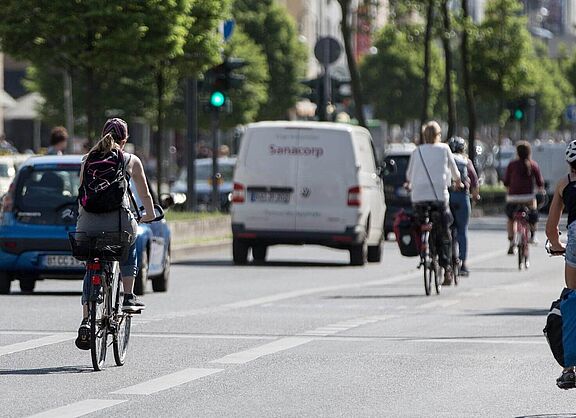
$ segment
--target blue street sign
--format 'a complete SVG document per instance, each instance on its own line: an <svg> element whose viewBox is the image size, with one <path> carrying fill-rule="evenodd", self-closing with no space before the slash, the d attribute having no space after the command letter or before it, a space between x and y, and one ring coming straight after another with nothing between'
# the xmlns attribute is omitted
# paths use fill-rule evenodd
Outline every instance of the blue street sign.
<svg viewBox="0 0 576 418"><path fill-rule="evenodd" d="M235 20L231 19L224 21L223 28L223 36L225 41L227 41L232 35L234 30L235 24Z"/></svg>
<svg viewBox="0 0 576 418"><path fill-rule="evenodd" d="M568 122L572 123L576 123L576 105L568 105L566 108L565 113L565 117Z"/></svg>

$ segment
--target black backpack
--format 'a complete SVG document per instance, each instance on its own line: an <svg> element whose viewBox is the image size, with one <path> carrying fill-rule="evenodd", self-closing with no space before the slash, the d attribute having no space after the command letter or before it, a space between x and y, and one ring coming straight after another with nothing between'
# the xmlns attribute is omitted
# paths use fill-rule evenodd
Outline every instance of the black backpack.
<svg viewBox="0 0 576 418"><path fill-rule="evenodd" d="M84 163L83 179L79 191L79 202L86 211L94 213L103 213L118 210L122 205L124 197L128 187L128 181L126 177L126 166L123 151L115 149L104 155L100 154L96 152L89 154Z"/></svg>

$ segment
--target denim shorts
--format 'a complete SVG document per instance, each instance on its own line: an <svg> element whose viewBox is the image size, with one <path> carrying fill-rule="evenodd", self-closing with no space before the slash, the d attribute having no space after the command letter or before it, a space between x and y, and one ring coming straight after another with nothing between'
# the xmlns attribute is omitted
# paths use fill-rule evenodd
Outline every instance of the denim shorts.
<svg viewBox="0 0 576 418"><path fill-rule="evenodd" d="M569 225L567 229L568 231L567 235L568 235L565 254L565 261L567 265L573 268L576 268L576 220Z"/></svg>
<svg viewBox="0 0 576 418"><path fill-rule="evenodd" d="M122 277L136 276L138 270L137 268L137 264L136 241L130 246L127 259L120 263L120 272ZM85 274L83 283L82 302L82 306L88 302L90 287L90 280L87 274Z"/></svg>

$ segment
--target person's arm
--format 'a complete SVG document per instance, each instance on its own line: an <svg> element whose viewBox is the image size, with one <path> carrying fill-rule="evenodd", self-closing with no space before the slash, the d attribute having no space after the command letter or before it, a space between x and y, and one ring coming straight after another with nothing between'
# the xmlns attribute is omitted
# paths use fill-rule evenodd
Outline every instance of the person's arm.
<svg viewBox="0 0 576 418"><path fill-rule="evenodd" d="M564 249L564 245L560 242L559 235L559 225L562 212L564 208L564 205L562 197L562 192L567 183L566 179L561 179L558 183L556 187L552 201L550 205L546 227L546 234L547 238L550 242L552 251L561 251Z"/></svg>
<svg viewBox="0 0 576 418"><path fill-rule="evenodd" d="M474 200L478 200L480 199L479 190L479 181L477 173L471 160L469 158L468 160L467 169L468 173L468 177L470 182L469 189L470 187L470 192Z"/></svg>
<svg viewBox="0 0 576 418"><path fill-rule="evenodd" d="M510 185L511 169L511 165L510 162L506 168L505 173L503 178L503 182L504 186L508 189Z"/></svg>
<svg viewBox="0 0 576 418"><path fill-rule="evenodd" d="M409 160L408 166L406 172L406 177L405 181L404 186L407 190L410 190L411 186L411 181L413 173L414 168L413 167L414 153L418 150L414 150L411 154Z"/></svg>
<svg viewBox="0 0 576 418"><path fill-rule="evenodd" d="M147 222L152 221L156 217L153 204L153 201L147 184L146 177L141 161L137 156L133 155L132 158L133 162L132 169L132 178L136 187L137 192L139 197L145 209L146 213L141 220L143 222Z"/></svg>

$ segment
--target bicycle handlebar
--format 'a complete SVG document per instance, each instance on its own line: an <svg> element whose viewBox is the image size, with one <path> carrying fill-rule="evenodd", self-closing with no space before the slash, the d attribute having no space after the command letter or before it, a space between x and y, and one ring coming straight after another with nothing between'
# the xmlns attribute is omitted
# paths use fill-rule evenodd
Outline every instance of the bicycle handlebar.
<svg viewBox="0 0 576 418"><path fill-rule="evenodd" d="M156 213L158 214L153 220L147 221L145 222L141 221L142 217L142 213L145 213L145 209L142 205L139 209L139 215L137 219L138 224L139 223L151 223L159 221L163 219L164 219L165 215L163 208L158 204L154 204L155 215Z"/></svg>
<svg viewBox="0 0 576 418"><path fill-rule="evenodd" d="M551 245L549 240L546 240L545 249L547 253L551 256L561 256L565 255L565 249L564 249L560 251L554 251L551 249Z"/></svg>

